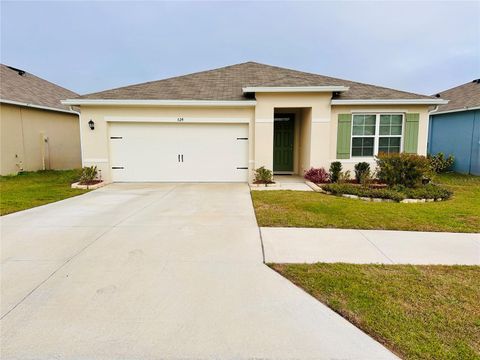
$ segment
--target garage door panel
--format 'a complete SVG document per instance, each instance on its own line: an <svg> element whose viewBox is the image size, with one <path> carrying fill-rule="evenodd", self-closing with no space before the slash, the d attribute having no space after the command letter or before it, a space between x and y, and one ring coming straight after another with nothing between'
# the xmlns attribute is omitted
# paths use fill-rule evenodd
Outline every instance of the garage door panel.
<svg viewBox="0 0 480 360"><path fill-rule="evenodd" d="M110 123L110 157L113 181L155 181L174 182L178 181L201 182L205 181L245 182L248 178L248 142L248 124L206 124Z"/></svg>

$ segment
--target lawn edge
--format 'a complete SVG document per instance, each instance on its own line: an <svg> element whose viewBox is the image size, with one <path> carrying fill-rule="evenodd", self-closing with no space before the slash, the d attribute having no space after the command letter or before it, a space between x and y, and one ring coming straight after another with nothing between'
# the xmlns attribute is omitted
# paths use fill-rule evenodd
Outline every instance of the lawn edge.
<svg viewBox="0 0 480 360"><path fill-rule="evenodd" d="M393 346L384 339L377 334L370 331L360 326L358 322L354 320L349 318L347 315L337 311L329 306L328 304L321 300L317 298L311 293L302 287L294 281L286 277L281 273L274 268L275 265L293 265L288 263L265 263L266 267L267 266L280 276L288 281L294 285L299 289L317 301L324 305L347 321L361 331L379 343L395 355L401 359L403 359L407 356L400 351L400 350ZM342 263L339 262L335 264L349 264L347 263Z"/></svg>
<svg viewBox="0 0 480 360"><path fill-rule="evenodd" d="M15 214L24 211L26 211L53 204L64 201L80 196L85 195L89 193L94 190L87 189L89 190L83 190L83 192L77 194L73 194L70 196L65 197L61 199L45 203L22 209L6 213L0 214L0 218L4 217L5 216Z"/></svg>

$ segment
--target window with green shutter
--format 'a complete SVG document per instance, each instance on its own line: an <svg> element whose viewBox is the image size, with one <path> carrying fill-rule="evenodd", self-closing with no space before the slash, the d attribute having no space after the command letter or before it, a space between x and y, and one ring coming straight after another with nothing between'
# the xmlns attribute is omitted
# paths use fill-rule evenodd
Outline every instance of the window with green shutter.
<svg viewBox="0 0 480 360"><path fill-rule="evenodd" d="M417 153L418 149L418 144L419 122L419 113L407 113L406 116L405 126L404 147L404 152L409 153Z"/></svg>
<svg viewBox="0 0 480 360"><path fill-rule="evenodd" d="M337 159L350 159L351 130L352 131L352 114L338 114L337 138Z"/></svg>
<svg viewBox="0 0 480 360"><path fill-rule="evenodd" d="M370 158L381 153L399 153L403 150L405 131L405 116L401 113L358 113L354 114L343 114L339 115L337 150L337 159L359 158ZM348 137L345 135L349 133Z"/></svg>

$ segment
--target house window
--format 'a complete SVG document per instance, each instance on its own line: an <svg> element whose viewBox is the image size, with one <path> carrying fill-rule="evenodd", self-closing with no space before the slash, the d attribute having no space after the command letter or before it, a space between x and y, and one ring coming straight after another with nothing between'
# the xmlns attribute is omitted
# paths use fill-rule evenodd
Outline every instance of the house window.
<svg viewBox="0 0 480 360"><path fill-rule="evenodd" d="M389 153L397 153L402 151L403 118L403 114L353 114L352 128L351 157L372 157L380 152Z"/></svg>

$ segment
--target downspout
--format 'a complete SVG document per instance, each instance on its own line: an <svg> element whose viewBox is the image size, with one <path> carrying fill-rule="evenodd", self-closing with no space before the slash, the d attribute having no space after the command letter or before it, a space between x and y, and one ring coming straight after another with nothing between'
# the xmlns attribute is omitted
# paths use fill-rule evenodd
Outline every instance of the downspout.
<svg viewBox="0 0 480 360"><path fill-rule="evenodd" d="M439 105L437 105L439 104L435 105L434 109L428 112L430 116L434 111L435 113L438 109Z"/></svg>
<svg viewBox="0 0 480 360"><path fill-rule="evenodd" d="M80 115L81 115L79 111L76 111L74 110L72 105L69 106L69 107L72 112L78 115L79 128L80 136L80 141L81 159L81 165L83 168L83 150L82 146L83 146L82 136L82 132Z"/></svg>
<svg viewBox="0 0 480 360"><path fill-rule="evenodd" d="M439 104L435 105L434 109L428 112L429 117L427 125L427 154L431 153L430 152L430 148L431 130L431 122L432 120L431 115L438 110Z"/></svg>

